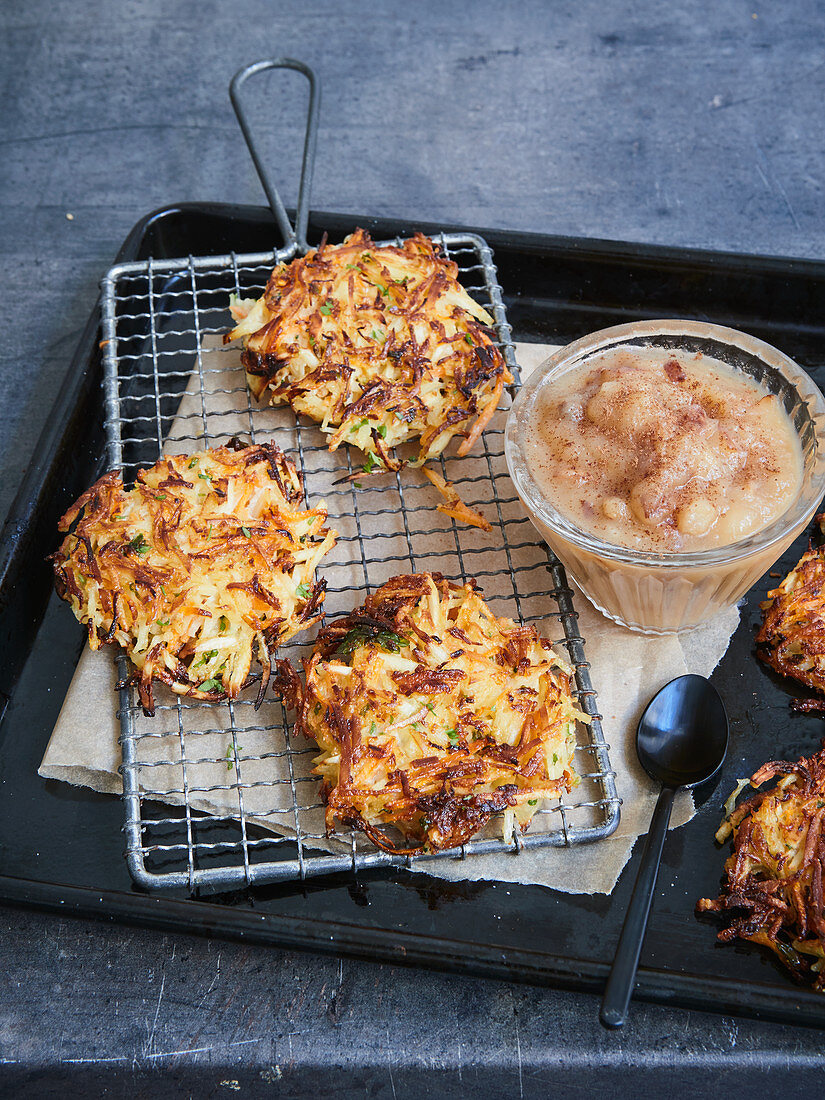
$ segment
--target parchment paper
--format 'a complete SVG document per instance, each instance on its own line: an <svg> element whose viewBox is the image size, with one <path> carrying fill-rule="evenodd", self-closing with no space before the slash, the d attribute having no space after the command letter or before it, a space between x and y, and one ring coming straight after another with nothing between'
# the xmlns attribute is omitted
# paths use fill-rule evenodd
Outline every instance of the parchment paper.
<svg viewBox="0 0 825 1100"><path fill-rule="evenodd" d="M637 837L647 831L657 791L635 759L634 729L648 699L669 680L690 671L707 676L722 657L740 618L736 607L721 613L704 627L680 636L652 637L630 632L606 619L579 592L577 606L619 795L623 801L620 828L611 838L590 844L509 854L415 862L412 870L451 880L480 879L539 884L572 893L611 893ZM182 805L184 785L181 750L185 751L190 805L225 818L237 817L240 797L248 819L281 836L294 835L295 812L288 768L286 734L266 712L267 704L253 717L249 700L205 708L184 707L180 715L164 688L157 693L158 709L155 719L138 718L140 779L143 790L168 803ZM83 653L39 770L39 775L117 795L122 791L115 669L111 648ZM236 349L222 349L210 343L203 355L210 423L220 423L220 435L209 439L210 446L249 431L250 414ZM317 802L317 780L311 773L314 749L293 743L290 754L302 832L317 849L340 850L342 843L325 837L323 813ZM164 450L178 454L203 445L199 431L202 394L196 387L183 398ZM517 344L517 357L524 376L554 350L550 345ZM686 792L676 800L671 827L682 825L694 814L692 799ZM235 759L228 730L232 722L242 728L239 760ZM435 489L421 488L420 500L434 504ZM333 484L329 471L321 469L313 476L319 482ZM543 634L557 641L558 626L548 622ZM343 531L347 524L331 511L329 523ZM387 568L387 578L404 568ZM329 567L340 587L341 574ZM493 581L482 585L487 594Z"/></svg>

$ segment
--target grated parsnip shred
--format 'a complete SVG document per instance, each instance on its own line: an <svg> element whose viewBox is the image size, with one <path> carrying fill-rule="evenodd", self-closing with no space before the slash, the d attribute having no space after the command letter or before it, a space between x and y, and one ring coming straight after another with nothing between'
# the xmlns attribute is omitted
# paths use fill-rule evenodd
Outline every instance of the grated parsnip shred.
<svg viewBox="0 0 825 1100"><path fill-rule="evenodd" d="M454 585L436 573L395 577L367 598L366 606L324 628L307 668L307 686L298 721L299 729L317 742L322 751L315 761L315 771L324 778L328 829L338 820L359 823L375 842L394 851L391 841L377 831L383 826L394 825L412 847L443 848L466 842L498 808L526 829L541 799L554 798L578 785L573 760L576 722L583 716L575 704L565 675L542 646L534 629L493 617L473 585ZM341 676L341 653L346 652L348 676ZM405 658L404 640L416 659ZM387 651L398 643L401 653Z"/></svg>

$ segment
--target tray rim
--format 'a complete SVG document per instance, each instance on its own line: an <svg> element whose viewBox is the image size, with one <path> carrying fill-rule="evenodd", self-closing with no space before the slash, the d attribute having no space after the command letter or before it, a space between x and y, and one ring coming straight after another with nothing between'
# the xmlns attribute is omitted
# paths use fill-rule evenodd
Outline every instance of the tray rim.
<svg viewBox="0 0 825 1100"><path fill-rule="evenodd" d="M351 956L543 986L599 992L609 971L607 963L389 929L365 928L331 920L308 918L302 921L244 907L219 905L197 898L178 899L119 890L97 890L76 885L0 874L0 904L194 934L212 935L298 949ZM747 983L675 970L639 967L635 997L654 1003L821 1028L825 1027L825 1002L822 995L796 987L755 981ZM658 261L680 268L698 266L791 274L825 281L825 262L806 258L766 256L449 225L432 227L447 232L475 232L483 236L495 251L498 241L515 250L560 250L607 258ZM19 571L37 500L49 477L51 463L44 461L44 449L53 448L68 424L73 407L66 404L67 395L77 396L91 366L100 326L93 323L100 310L96 304L53 404L62 415L48 419L0 534L0 611ZM114 263L135 259L151 227L170 217L268 218L269 210L261 206L194 202L164 205L139 219L124 239ZM359 224L393 224L406 233L412 225L427 232L428 222L313 211L312 218ZM459 950L471 945L473 958Z"/></svg>
<svg viewBox="0 0 825 1100"><path fill-rule="evenodd" d="M716 263L750 269L755 263L762 267L786 270L789 265L799 266L799 275L819 275L825 279L825 260L778 254L740 252L604 238L579 237L530 231L429 222L421 219L387 215L364 215L312 209L311 216L312 221L334 220L362 224L406 226L399 232L411 232L414 225L423 231L470 234L478 235L489 244L495 240L523 249L532 246L537 249L559 248L579 252L601 253L617 258L627 255L638 260L642 256L665 261L670 260L684 267L686 262L699 264ZM188 201L163 205L142 216L130 229L110 267L127 262L126 251L139 248L154 225L174 216L208 216L229 218L256 215L263 221L271 221L274 233L276 228L270 209L264 205ZM295 211L288 207L287 211L291 216Z"/></svg>
<svg viewBox="0 0 825 1100"><path fill-rule="evenodd" d="M346 922L280 916L245 907L219 905L197 898L179 899L144 893L104 890L0 875L0 904L73 917L256 944L388 963L544 987L601 993L610 970L609 963L522 949L503 949L495 945L384 928L364 929ZM642 966L638 968L634 999L660 1005L744 1017L790 1025L824 1028L822 995L793 985L789 979L787 987L756 981L747 983L749 999L744 1008L741 999L742 984L734 979ZM477 952L471 959L460 949L469 947Z"/></svg>

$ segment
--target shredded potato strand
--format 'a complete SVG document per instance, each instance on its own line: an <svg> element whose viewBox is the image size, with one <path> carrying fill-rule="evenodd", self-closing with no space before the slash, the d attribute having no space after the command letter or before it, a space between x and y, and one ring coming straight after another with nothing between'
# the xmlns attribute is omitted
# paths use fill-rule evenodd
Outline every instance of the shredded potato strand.
<svg viewBox="0 0 825 1100"><path fill-rule="evenodd" d="M141 700L147 713L153 713L152 681L162 681L178 694L211 700L237 696L249 678L253 656L263 667L262 692L269 677L269 658L277 646L319 618L325 583L314 579L316 565L335 544L336 534L325 529L326 508L304 509L301 479L293 463L274 445L245 446L237 441L235 446L163 458L152 468L140 471L134 489L125 490L119 473L104 474L62 517L59 530L70 532L53 558L57 589L88 629L91 649L110 642L120 642L137 668Z"/></svg>
<svg viewBox="0 0 825 1100"><path fill-rule="evenodd" d="M362 828L376 844L389 850L442 849L466 842L497 812L505 810L505 828L527 827L541 801L570 791L579 783L573 764L576 721L588 719L575 706L569 687L569 670L533 629L494 615L471 583L460 587L433 573L394 577L368 598L364 607L327 626L320 634L312 657L306 663L306 686L297 727L322 748L314 769L322 778L329 830L339 821ZM395 847L380 827L394 825L403 837L404 848Z"/></svg>
<svg viewBox="0 0 825 1100"><path fill-rule="evenodd" d="M479 528L487 532L491 532L492 528L486 518L463 502L451 482L447 481L439 474L429 467L424 467L422 471L427 478L442 495L448 503L436 505L436 509L440 512L460 521Z"/></svg>
<svg viewBox="0 0 825 1100"><path fill-rule="evenodd" d="M461 453L468 451L495 410L505 383L513 381L490 331L494 319L472 299L458 281L458 265L438 254L431 240L419 233L399 246L376 246L366 232L359 229L338 246L323 245L306 256L275 268L263 296L255 302L234 299L231 310L238 323L226 339L243 338L243 359L249 386L257 398L291 406L319 423L333 450L346 441L370 455L365 471L372 473L401 468L393 449L408 440L420 440L416 466L441 453L454 435L466 436Z"/></svg>

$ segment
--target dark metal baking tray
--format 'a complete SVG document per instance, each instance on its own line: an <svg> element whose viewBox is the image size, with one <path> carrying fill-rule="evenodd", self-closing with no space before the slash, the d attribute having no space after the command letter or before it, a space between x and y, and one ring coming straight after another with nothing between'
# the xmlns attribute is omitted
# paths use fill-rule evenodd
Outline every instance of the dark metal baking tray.
<svg viewBox="0 0 825 1100"><path fill-rule="evenodd" d="M97 313L90 320L0 541L0 692L7 705L0 726L0 902L97 918L399 962L562 987L599 990L604 983L634 878L635 856L611 897L570 896L538 887L482 882L449 883L401 870L345 874L310 882L255 888L231 894L152 897L132 885L124 862L120 800L38 777L36 771L85 640L68 607L53 597L46 555L54 548L57 516L100 473L103 448ZM515 339L562 343L600 327L644 317L691 316L744 329L781 347L823 383L825 379L825 263L734 255L483 230L493 249ZM692 915L696 898L717 893L724 854L713 841L722 801L735 782L769 758L798 756L820 747L822 720L789 711L794 686L779 679L753 658L753 638L759 603L773 580L766 576L749 595L729 649L713 677L730 710L733 743L723 775L692 822L669 836L638 980L637 997L661 1003L825 1027L825 999L793 984L778 964L751 945L716 946L716 921ZM141 220L123 244L118 260L261 249L275 237L272 216L265 208L191 204L165 208ZM320 213L311 219L310 240L325 230L336 240L359 224L381 239L433 226ZM803 535L775 569L792 565L805 545Z"/></svg>

